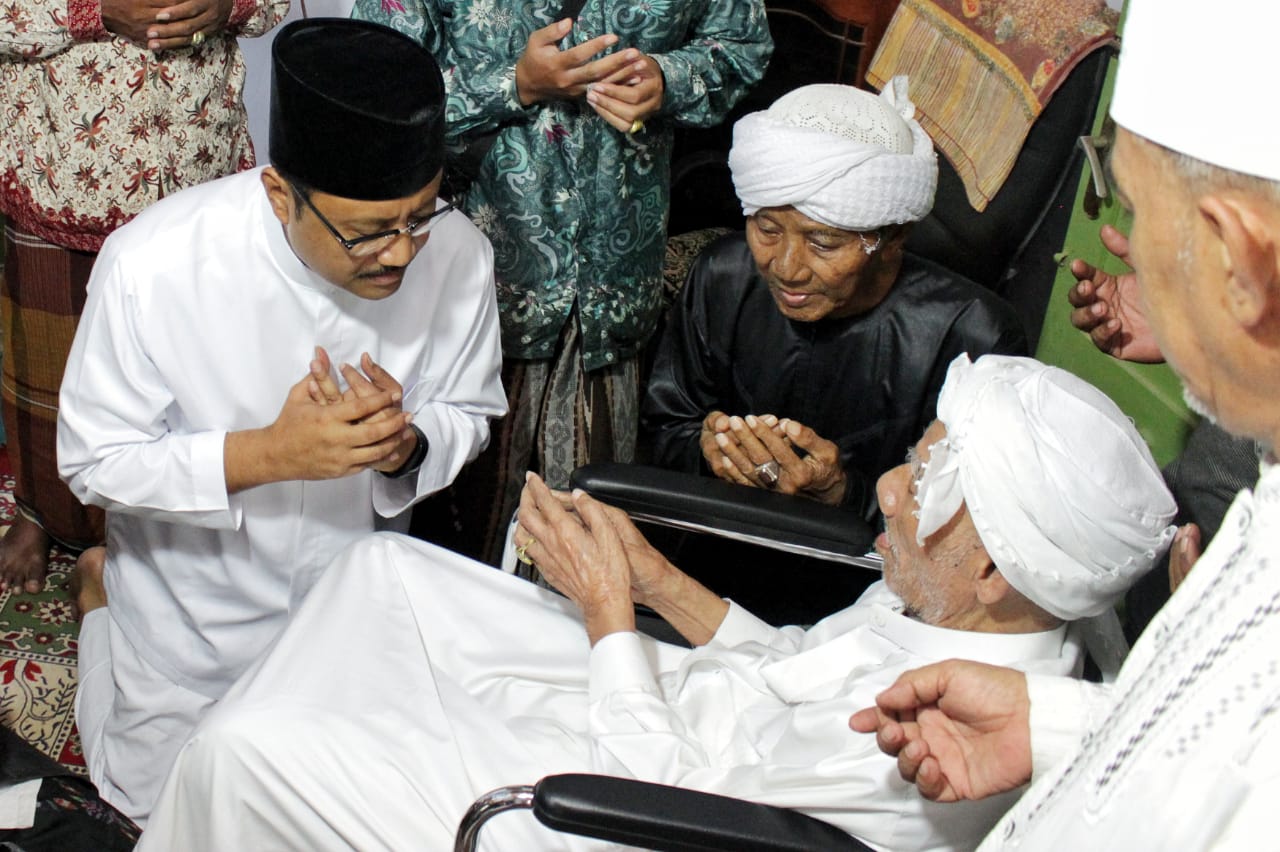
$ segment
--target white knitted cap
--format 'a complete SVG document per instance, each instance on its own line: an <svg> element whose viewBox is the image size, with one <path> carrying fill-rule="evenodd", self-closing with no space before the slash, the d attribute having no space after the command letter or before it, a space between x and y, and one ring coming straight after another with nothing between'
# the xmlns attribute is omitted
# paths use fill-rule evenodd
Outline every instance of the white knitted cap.
<svg viewBox="0 0 1280 852"><path fill-rule="evenodd" d="M1197 0L1129 0L1111 112L1115 121L1126 129L1163 146L1202 161L1245 174L1280 181L1280 112L1269 99L1276 77L1274 58L1276 33L1280 30L1280 4L1267 0L1218 0L1209 6Z"/></svg>
<svg viewBox="0 0 1280 852"><path fill-rule="evenodd" d="M922 219L932 207L937 179L936 157L931 139L914 118L915 108L907 96L907 78L895 77L879 95L846 85L820 84L801 87L779 98L769 109L747 115L736 123L729 163L736 190L746 216L764 208L792 206L807 217L839 229L863 231Z"/></svg>

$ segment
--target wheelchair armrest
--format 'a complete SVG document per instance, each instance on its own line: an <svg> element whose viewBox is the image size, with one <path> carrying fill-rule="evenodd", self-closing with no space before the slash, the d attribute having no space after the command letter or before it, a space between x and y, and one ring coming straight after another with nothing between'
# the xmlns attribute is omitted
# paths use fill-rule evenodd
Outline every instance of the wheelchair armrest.
<svg viewBox="0 0 1280 852"><path fill-rule="evenodd" d="M702 852L716 850L823 852L827 850L868 850L865 845L836 827L797 811L676 787L616 777L585 774L566 774L545 777L534 786L533 808L536 818L548 828L664 852Z"/></svg>
<svg viewBox="0 0 1280 852"><path fill-rule="evenodd" d="M803 498L741 486L711 478L649 466L599 462L576 469L570 485L622 510L635 519L747 541L775 549L878 570L880 566L878 556L868 554L877 532L859 516L847 510Z"/></svg>

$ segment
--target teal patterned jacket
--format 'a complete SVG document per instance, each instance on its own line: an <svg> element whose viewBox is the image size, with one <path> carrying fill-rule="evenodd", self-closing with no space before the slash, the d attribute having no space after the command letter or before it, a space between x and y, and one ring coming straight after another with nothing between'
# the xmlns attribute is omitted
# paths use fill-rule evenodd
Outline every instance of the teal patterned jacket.
<svg viewBox="0 0 1280 852"><path fill-rule="evenodd" d="M515 64L532 32L557 20L562 0L356 0L353 16L391 26L419 40L437 57L446 77L448 134L452 141L464 133L502 128L465 200L465 210L493 243L504 352L509 358L544 359L552 356L560 333L578 305L584 365L590 371L634 355L654 330L661 310L661 276L668 210L672 138L674 125L714 126L762 76L773 49L762 0L587 0L568 39L575 45L610 31L621 38L614 51L633 46L655 58L665 77L664 103L643 132L631 138L600 119L584 100L544 102L525 108L515 95Z"/></svg>

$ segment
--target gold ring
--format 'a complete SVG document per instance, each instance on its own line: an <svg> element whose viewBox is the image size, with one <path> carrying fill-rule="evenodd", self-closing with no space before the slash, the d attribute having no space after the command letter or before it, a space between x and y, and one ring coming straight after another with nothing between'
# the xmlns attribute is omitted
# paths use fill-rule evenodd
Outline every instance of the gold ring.
<svg viewBox="0 0 1280 852"><path fill-rule="evenodd" d="M201 31L196 31L191 37L191 47L199 47L205 40L205 34Z"/></svg>
<svg viewBox="0 0 1280 852"><path fill-rule="evenodd" d="M635 119L632 123L628 131L628 135L633 135L644 130L645 126L644 122L639 119Z"/></svg>
<svg viewBox="0 0 1280 852"><path fill-rule="evenodd" d="M515 551L518 561L526 565L533 565L533 560L527 554L527 550L534 541L531 539L522 545L518 546Z"/></svg>

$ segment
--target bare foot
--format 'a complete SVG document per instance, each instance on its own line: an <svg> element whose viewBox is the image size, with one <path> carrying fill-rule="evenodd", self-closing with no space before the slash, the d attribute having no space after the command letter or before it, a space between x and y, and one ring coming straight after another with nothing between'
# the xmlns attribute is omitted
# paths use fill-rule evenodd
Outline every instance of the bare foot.
<svg viewBox="0 0 1280 852"><path fill-rule="evenodd" d="M19 512L7 533L0 541L0 591L11 589L36 594L43 590L45 577L48 570L48 559L51 542L49 537L39 525Z"/></svg>
<svg viewBox="0 0 1280 852"><path fill-rule="evenodd" d="M68 585L68 589L74 598L77 615L77 620L82 620L85 614L95 609L107 606L107 595L103 581L106 547L96 546L84 551L77 559L76 568Z"/></svg>

